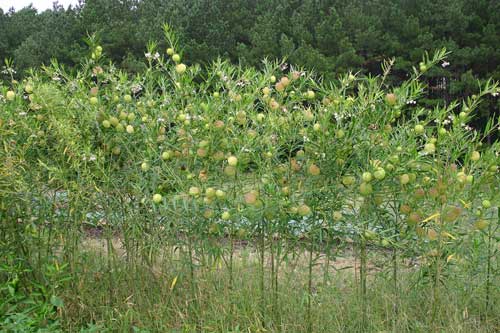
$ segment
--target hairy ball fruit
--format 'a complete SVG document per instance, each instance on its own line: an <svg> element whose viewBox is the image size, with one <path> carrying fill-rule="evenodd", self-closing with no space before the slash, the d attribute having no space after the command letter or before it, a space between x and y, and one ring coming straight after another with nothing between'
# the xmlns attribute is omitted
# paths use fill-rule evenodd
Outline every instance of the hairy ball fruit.
<svg viewBox="0 0 500 333"><path fill-rule="evenodd" d="M446 207L444 214L443 219L445 222L453 222L457 220L460 217L462 210L460 207L454 206L448 206L450 207Z"/></svg>
<svg viewBox="0 0 500 333"><path fill-rule="evenodd" d="M290 82L289 78L285 76L286 77L282 77L280 80L280 82L284 85L282 86L286 87L288 86Z"/></svg>
<svg viewBox="0 0 500 333"><path fill-rule="evenodd" d="M404 174L400 176L400 180L399 178L401 184L404 185L408 184L410 181L410 176L408 174Z"/></svg>
<svg viewBox="0 0 500 333"><path fill-rule="evenodd" d="M156 203L160 203L162 200L162 195L160 194L154 194L153 197L153 202Z"/></svg>
<svg viewBox="0 0 500 333"><path fill-rule="evenodd" d="M403 214L409 214L411 211L411 207L409 205L405 204L404 204L400 206L400 212Z"/></svg>
<svg viewBox="0 0 500 333"><path fill-rule="evenodd" d="M416 126L415 124L414 130L416 134L420 135L424 133L425 131L425 129L423 125L417 124Z"/></svg>
<svg viewBox="0 0 500 333"><path fill-rule="evenodd" d="M372 174L369 172L365 172L362 174L362 178L363 182L367 182L366 183L370 182L373 178Z"/></svg>
<svg viewBox="0 0 500 333"><path fill-rule="evenodd" d="M213 217L214 215L214 211L211 209L206 209L203 214L204 218L209 219Z"/></svg>
<svg viewBox="0 0 500 333"><path fill-rule="evenodd" d="M126 132L130 134L134 133L134 127L131 125L127 125L126 128Z"/></svg>
<svg viewBox="0 0 500 333"><path fill-rule="evenodd" d="M341 211L334 211L333 214L333 219L334 221L338 221L342 219L343 216Z"/></svg>
<svg viewBox="0 0 500 333"><path fill-rule="evenodd" d="M96 97L91 97L89 100L91 105L95 105L98 104L98 98Z"/></svg>
<svg viewBox="0 0 500 333"><path fill-rule="evenodd" d="M255 191L251 191L244 194L244 199L245 203L249 205L253 205L257 202L258 196L256 192Z"/></svg>
<svg viewBox="0 0 500 333"><path fill-rule="evenodd" d="M415 213L411 213L408 217L408 222L410 225L414 225L418 224L421 220L421 216L417 213L413 212Z"/></svg>
<svg viewBox="0 0 500 333"><path fill-rule="evenodd" d="M425 190L421 188L417 188L419 189L416 189L414 193L414 197L417 199L422 199L425 195Z"/></svg>
<svg viewBox="0 0 500 333"><path fill-rule="evenodd" d="M180 63L175 66L175 69L178 74L182 74L186 72L187 66L184 64Z"/></svg>
<svg viewBox="0 0 500 333"><path fill-rule="evenodd" d="M354 176L344 176L342 179L342 181L343 185L348 186L350 186L354 184L356 180Z"/></svg>
<svg viewBox="0 0 500 333"><path fill-rule="evenodd" d="M110 121L106 120L105 119L102 123L102 126L105 128L110 128L111 126L111 125Z"/></svg>
<svg viewBox="0 0 500 333"><path fill-rule="evenodd" d="M224 168L224 174L228 175L226 176L234 177L236 174L236 168L233 166L229 165Z"/></svg>
<svg viewBox="0 0 500 333"><path fill-rule="evenodd" d="M112 125L115 127L119 124L119 119L115 117L111 117L110 116L109 121L111 124Z"/></svg>
<svg viewBox="0 0 500 333"><path fill-rule="evenodd" d="M438 236L438 233L433 229L428 229L427 232L427 238L430 240L436 240Z"/></svg>
<svg viewBox="0 0 500 333"><path fill-rule="evenodd" d="M430 188L428 192L430 197L433 198L437 198L439 196L439 192L437 188L433 187L431 188Z"/></svg>
<svg viewBox="0 0 500 333"><path fill-rule="evenodd" d="M212 187L208 187L207 189L206 187L205 193L206 197L212 199L216 197L216 190Z"/></svg>
<svg viewBox="0 0 500 333"><path fill-rule="evenodd" d="M162 160L167 160L171 158L172 157L172 153L170 151L166 151L164 152L163 152L161 156Z"/></svg>
<svg viewBox="0 0 500 333"><path fill-rule="evenodd" d="M246 116L246 112L241 110L236 113L236 120L238 124L243 125L245 124L247 120Z"/></svg>
<svg viewBox="0 0 500 333"><path fill-rule="evenodd" d="M474 227L478 230L483 230L487 228L489 224L489 222L483 219L479 219L481 220L477 220L474 224Z"/></svg>
<svg viewBox="0 0 500 333"><path fill-rule="evenodd" d="M168 54L166 55L172 56L174 53L174 49L172 48L167 48L166 53Z"/></svg>
<svg viewBox="0 0 500 333"><path fill-rule="evenodd" d="M377 235L374 231L370 230L366 230L363 235L366 240L374 240L377 236Z"/></svg>
<svg viewBox="0 0 500 333"><path fill-rule="evenodd" d="M197 156L201 157L202 158L207 156L208 155L208 151L204 148L198 148L197 151Z"/></svg>
<svg viewBox="0 0 500 333"><path fill-rule="evenodd" d="M231 218L231 214L227 211L226 211L222 213L221 218L221 219L226 221L230 219Z"/></svg>
<svg viewBox="0 0 500 333"><path fill-rule="evenodd" d="M486 199L482 201L482 204L483 208L487 208L485 209L491 208L491 202L488 200Z"/></svg>
<svg viewBox="0 0 500 333"><path fill-rule="evenodd" d="M144 161L141 165L141 167L142 171L146 172L147 171L151 168L150 167L149 163L145 162Z"/></svg>
<svg viewBox="0 0 500 333"><path fill-rule="evenodd" d="M311 214L311 208L305 204L303 204L298 207L297 211L300 216L307 216Z"/></svg>
<svg viewBox="0 0 500 333"><path fill-rule="evenodd" d="M396 104L397 99L395 94L393 93L388 93L385 98L385 99L387 103L388 104L392 106Z"/></svg>
<svg viewBox="0 0 500 333"><path fill-rule="evenodd" d="M118 123L115 128L117 132L123 132L125 130L124 126L120 123Z"/></svg>
<svg viewBox="0 0 500 333"><path fill-rule="evenodd" d="M233 167L237 166L238 162L238 161L237 157L233 156L230 156L227 160L229 166L233 166Z"/></svg>
<svg viewBox="0 0 500 333"><path fill-rule="evenodd" d="M462 183L466 182L467 178L467 174L466 176L465 172L461 171L459 172L458 172L456 176L458 181L461 183Z"/></svg>
<svg viewBox="0 0 500 333"><path fill-rule="evenodd" d="M190 196L197 197L199 196L201 191L200 190L198 187L193 186L191 187L190 187L188 192Z"/></svg>
<svg viewBox="0 0 500 333"><path fill-rule="evenodd" d="M382 168L377 168L379 169L375 170L374 174L373 174L375 178L375 179L379 180L383 180L385 178L386 174L385 170Z"/></svg>
<svg viewBox="0 0 500 333"><path fill-rule="evenodd" d="M172 56L172 60L177 63L180 62L181 58L179 54L173 54Z"/></svg>
<svg viewBox="0 0 500 333"><path fill-rule="evenodd" d="M317 165L313 164L311 164L308 169L309 174L314 175L312 176L317 176L321 173L320 169Z"/></svg>
<svg viewBox="0 0 500 333"><path fill-rule="evenodd" d="M372 185L368 183L364 182L362 183L361 183L359 187L359 192L362 194L360 195L366 196L370 195L373 191Z"/></svg>
<svg viewBox="0 0 500 333"><path fill-rule="evenodd" d="M217 190L216 191L216 197L221 200L225 198L226 195L224 191L219 189Z"/></svg>
<svg viewBox="0 0 500 333"><path fill-rule="evenodd" d="M471 155L471 160L474 161L478 161L480 158L480 153L477 151L473 151Z"/></svg>
<svg viewBox="0 0 500 333"><path fill-rule="evenodd" d="M428 143L424 145L424 152L428 154L431 154L435 153L436 149L436 147L434 143Z"/></svg>

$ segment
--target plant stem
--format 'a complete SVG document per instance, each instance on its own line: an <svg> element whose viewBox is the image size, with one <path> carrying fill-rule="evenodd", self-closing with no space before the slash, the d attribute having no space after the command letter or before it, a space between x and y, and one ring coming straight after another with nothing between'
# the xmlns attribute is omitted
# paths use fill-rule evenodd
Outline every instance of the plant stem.
<svg viewBox="0 0 500 333"><path fill-rule="evenodd" d="M366 259L366 243L363 237L360 244L360 282L361 286L362 308L362 325L363 329L366 329L367 317L367 310L366 287L366 264L367 266Z"/></svg>
<svg viewBox="0 0 500 333"><path fill-rule="evenodd" d="M265 302L265 237L264 226L265 222L262 218L260 229L260 264L261 268L260 273L260 280L261 302L261 317L262 325L265 329L265 307L266 309Z"/></svg>
<svg viewBox="0 0 500 333"><path fill-rule="evenodd" d="M313 253L314 239L313 235L311 235L310 242L309 254L308 269L308 295L307 312L308 332L311 333L313 332L312 317L312 279L313 257Z"/></svg>

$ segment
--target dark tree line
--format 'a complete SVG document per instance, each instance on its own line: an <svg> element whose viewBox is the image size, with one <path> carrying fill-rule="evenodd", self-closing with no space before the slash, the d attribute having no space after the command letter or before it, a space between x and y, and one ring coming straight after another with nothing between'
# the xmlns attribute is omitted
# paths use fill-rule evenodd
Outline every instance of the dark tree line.
<svg viewBox="0 0 500 333"><path fill-rule="evenodd" d="M20 74L25 69L49 62L51 58L57 58L59 62L72 67L88 52L82 38L89 33L97 33L106 54L123 68L132 72L140 72L144 65L145 44L150 40L162 40L162 24L167 21L179 32L185 51L185 61L205 63L221 56L246 65L258 66L264 57L277 58L287 57L288 62L316 70L328 79L334 79L338 74L350 70L376 74L380 73L380 63L385 58L396 57L395 70L391 79L395 82L401 81L426 50L430 51L444 47L450 51L449 64L446 68L438 67L425 75L435 91L426 102L431 105L445 99L470 95L477 90L477 79L500 78L500 0L246 0L87 0L68 10L54 4L54 8L40 13L30 7L17 11L0 12L0 58L12 58ZM498 111L498 100L492 99L488 105L483 106L482 112Z"/></svg>

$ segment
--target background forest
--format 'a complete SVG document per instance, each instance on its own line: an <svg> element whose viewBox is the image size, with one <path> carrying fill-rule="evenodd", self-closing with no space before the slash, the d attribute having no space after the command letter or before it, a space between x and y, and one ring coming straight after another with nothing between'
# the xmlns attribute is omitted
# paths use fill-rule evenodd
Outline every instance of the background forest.
<svg viewBox="0 0 500 333"><path fill-rule="evenodd" d="M178 30L185 52L183 58L188 63L207 63L220 56L249 66L259 66L262 58L286 58L289 63L315 70L329 80L334 80L338 74L348 71L379 74L381 60L391 57L397 57L391 80L395 85L406 79L412 63L418 62L424 52L446 47L451 53L448 61L424 74L431 88L428 98L422 102L428 106L477 93L477 79L500 78L500 2L495 0L356 0L352 1L334 0L149 0L86 0L73 8L65 9L61 6L54 5L53 9L41 12L31 7L16 11L0 12L0 59L14 59L19 77L29 68L49 63L52 57L70 67L80 62L87 52L84 37L89 34L97 33L107 56L127 71L140 72L146 68L144 57L146 43L151 40L162 40L161 24L168 22ZM477 122L482 122L487 115L499 111L498 101L491 99L482 105Z"/></svg>

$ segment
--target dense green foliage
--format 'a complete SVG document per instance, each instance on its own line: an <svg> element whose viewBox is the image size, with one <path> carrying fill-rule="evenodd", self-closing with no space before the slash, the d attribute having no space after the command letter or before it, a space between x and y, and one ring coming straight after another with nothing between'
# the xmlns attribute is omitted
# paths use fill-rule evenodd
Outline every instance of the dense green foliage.
<svg viewBox="0 0 500 333"><path fill-rule="evenodd" d="M388 82L396 60L384 60L379 77L347 72L331 83L312 71L274 61L263 61L261 69L217 60L205 66L182 63L190 57L169 25L164 25L162 40L168 45L148 43L142 72L134 76L117 68L106 56L113 54L90 36L83 61L68 71L55 61L17 81L11 77L0 85L0 332L381 332L495 332L499 325L500 141L494 136L500 129L500 117L489 117L483 128L471 127L481 105L499 97L499 84L491 79L478 86L478 94L437 107L428 107L424 100L429 87L423 78L446 60L446 49L424 55L400 85Z"/></svg>
<svg viewBox="0 0 500 333"><path fill-rule="evenodd" d="M82 36L97 32L108 56L121 67L131 71L143 71L144 45L150 40L163 40L156 28L165 22L175 25L179 31L182 43L186 46L186 62L191 63L207 63L221 56L246 65L259 66L261 59L286 57L290 63L316 70L330 80L349 70L380 75L380 61L389 57L398 57L391 78L394 83L401 83L413 64L419 60L424 51L446 47L451 53L447 70L439 66L424 75L433 88L426 102L430 105L476 93L476 79L492 77L499 80L500 74L500 2L495 0L360 0L354 1L332 0L262 0L89 0L67 11L60 7L40 13L30 7L16 12L0 13L0 59L13 57L19 70L49 62L51 57L57 58L60 63L73 66L84 56ZM488 101L481 106L483 116L498 109L497 101Z"/></svg>

